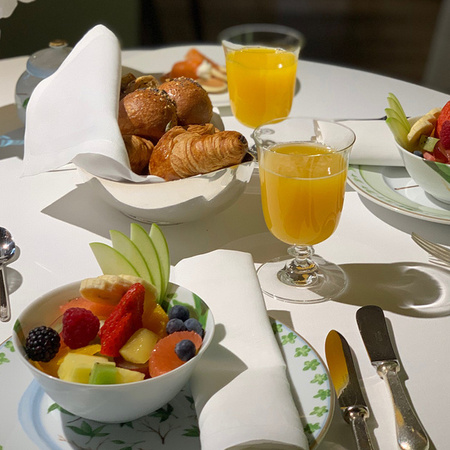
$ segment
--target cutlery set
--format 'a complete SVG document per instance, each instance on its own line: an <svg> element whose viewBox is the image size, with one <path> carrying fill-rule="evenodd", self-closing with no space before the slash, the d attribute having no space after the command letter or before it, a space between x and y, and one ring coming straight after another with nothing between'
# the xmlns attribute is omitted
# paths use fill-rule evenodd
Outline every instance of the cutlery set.
<svg viewBox="0 0 450 450"><path fill-rule="evenodd" d="M356 314L357 324L369 357L378 374L385 381L391 396L395 414L397 441L399 448L406 450L429 450L429 439L406 396L398 376L400 365L390 339L383 310L377 306L369 305L360 308ZM351 349L345 338L335 330L331 330L326 338L325 349L329 370L343 416L346 422L351 424L357 445L359 450L372 450L373 448L366 423L370 413L363 395L353 359Z"/></svg>

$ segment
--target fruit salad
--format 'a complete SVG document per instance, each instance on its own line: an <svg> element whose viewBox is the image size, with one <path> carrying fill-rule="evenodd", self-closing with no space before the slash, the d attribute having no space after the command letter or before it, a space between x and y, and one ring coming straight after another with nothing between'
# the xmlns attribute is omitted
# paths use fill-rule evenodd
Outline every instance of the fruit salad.
<svg viewBox="0 0 450 450"><path fill-rule="evenodd" d="M31 330L26 338L25 351L31 363L41 371L66 381L89 384L116 384L133 382L159 376L177 368L196 356L203 342L205 317L195 317L195 310L179 302L168 303L166 296L170 269L168 247L164 236L157 226L153 225L149 234L140 225L131 224L131 238L115 230L111 231L113 246L97 243L90 244L95 256L104 273L100 276L83 280L79 288L80 297L70 299L60 306L59 317L53 324L43 324Z"/></svg>
<svg viewBox="0 0 450 450"><path fill-rule="evenodd" d="M70 299L60 307L61 316L54 324L38 326L30 331L25 341L25 351L31 363L44 372L66 381L89 384L118 384L138 381L162 375L182 365L196 355L202 345L204 333L203 325L193 316L190 308L181 304L176 304L166 311L156 301L156 291L154 287L138 277L123 275L102 275L98 277L83 280L80 286L80 297Z"/></svg>
<svg viewBox="0 0 450 450"><path fill-rule="evenodd" d="M450 100L442 107L434 108L418 119L413 123L408 119L398 99L394 94L390 93L387 98L389 107L385 109L387 118L386 122L391 130L398 144L407 150L424 159L441 163L450 164Z"/></svg>

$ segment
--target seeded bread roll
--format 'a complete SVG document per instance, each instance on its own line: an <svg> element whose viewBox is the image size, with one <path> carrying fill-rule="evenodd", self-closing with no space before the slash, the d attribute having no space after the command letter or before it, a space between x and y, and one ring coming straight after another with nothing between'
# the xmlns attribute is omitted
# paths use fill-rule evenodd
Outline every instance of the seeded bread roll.
<svg viewBox="0 0 450 450"><path fill-rule="evenodd" d="M139 89L128 94L119 102L119 108L118 123L122 135L137 135L150 140L155 144L161 138L168 128L177 125L177 108L175 103L165 91L153 88Z"/></svg>
<svg viewBox="0 0 450 450"><path fill-rule="evenodd" d="M178 124L182 126L193 124L205 124L211 121L212 115L212 104L208 94L202 86L191 78L184 77L180 77L166 81L159 86L159 89L166 91L171 98L175 101L177 109Z"/></svg>

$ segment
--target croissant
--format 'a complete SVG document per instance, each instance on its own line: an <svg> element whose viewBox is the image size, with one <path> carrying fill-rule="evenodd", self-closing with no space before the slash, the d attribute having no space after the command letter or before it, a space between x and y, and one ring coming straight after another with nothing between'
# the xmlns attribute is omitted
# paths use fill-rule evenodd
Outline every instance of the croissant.
<svg viewBox="0 0 450 450"><path fill-rule="evenodd" d="M123 139L125 144L129 159L130 167L132 171L139 175L143 175L147 174L149 160L154 147L152 142L139 136L133 135L123 135Z"/></svg>
<svg viewBox="0 0 450 450"><path fill-rule="evenodd" d="M176 126L164 134L155 147L150 158L149 167L150 174L160 176L167 181L179 179L210 172L242 162L248 150L248 144L246 138L237 131L218 131L213 127L207 125L202 127L193 127L189 130L180 126Z"/></svg>

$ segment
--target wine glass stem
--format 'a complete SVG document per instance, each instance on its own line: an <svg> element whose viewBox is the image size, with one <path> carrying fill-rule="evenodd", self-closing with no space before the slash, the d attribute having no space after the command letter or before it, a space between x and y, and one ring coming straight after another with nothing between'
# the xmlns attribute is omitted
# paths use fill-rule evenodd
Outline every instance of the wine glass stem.
<svg viewBox="0 0 450 450"><path fill-rule="evenodd" d="M284 266L285 267L278 272L277 276L280 281L286 284L294 286L307 286L313 284L316 280L318 276L317 271L318 271L318 267L312 258L314 251L313 246L306 246L294 245L289 248L288 253L294 258Z"/></svg>

